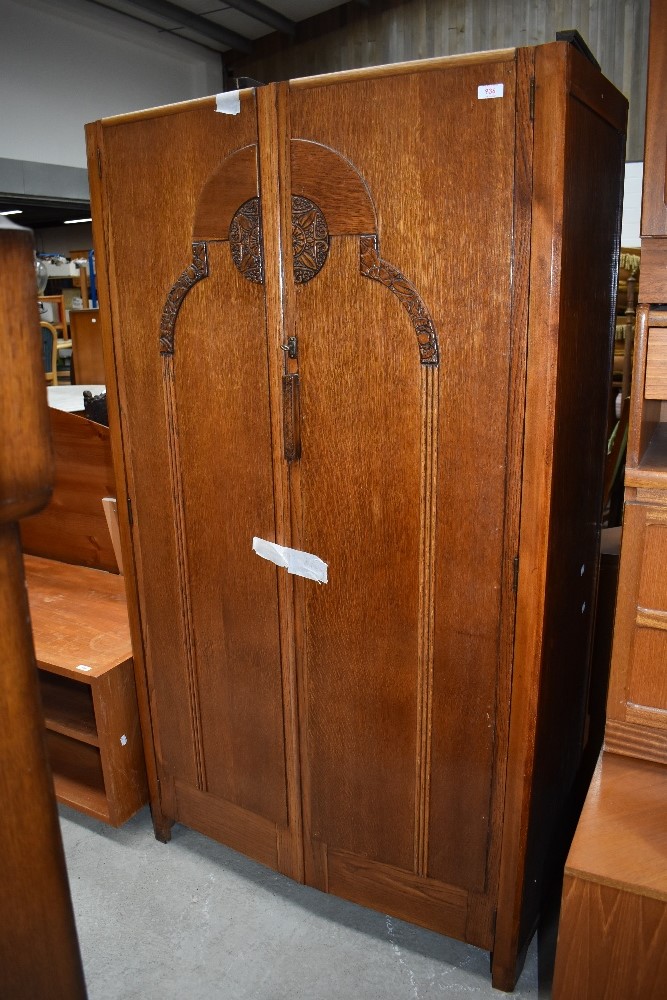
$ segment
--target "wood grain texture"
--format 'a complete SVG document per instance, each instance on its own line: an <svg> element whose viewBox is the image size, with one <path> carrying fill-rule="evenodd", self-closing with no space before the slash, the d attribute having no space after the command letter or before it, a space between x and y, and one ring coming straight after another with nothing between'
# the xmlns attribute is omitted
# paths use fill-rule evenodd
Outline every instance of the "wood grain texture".
<svg viewBox="0 0 667 1000"><path fill-rule="evenodd" d="M76 382L82 385L106 385L101 325L99 321L99 310L95 309L70 310L69 323L74 371Z"/></svg>
<svg viewBox="0 0 667 1000"><path fill-rule="evenodd" d="M109 429L84 417L50 408L48 413L55 463L55 479L53 493L49 504L38 514L25 520L21 526L22 549L30 554L60 561L118 573L118 566L102 503L103 498L115 495L116 490Z"/></svg>
<svg viewBox="0 0 667 1000"><path fill-rule="evenodd" d="M662 997L667 976L667 879L663 862L667 845L667 771L661 766L604 753L590 789L566 865L553 992L554 1000L623 1000L628 997Z"/></svg>
<svg viewBox="0 0 667 1000"><path fill-rule="evenodd" d="M0 269L4 277L0 291L0 320L11 363L4 368L0 396L0 660L0 794L3 804L0 843L3 873L0 897L0 994L22 1000L46 995L82 1000L86 995L53 788L48 766L18 528L15 519L37 511L49 499L53 473L40 346L35 295L32 233L12 226L0 228Z"/></svg>
<svg viewBox="0 0 667 1000"><path fill-rule="evenodd" d="M607 711L608 722L620 723L610 731L607 747L618 752L639 753L642 746L647 745L649 759L662 758L667 732L667 633L665 629L667 606L667 507L626 502L612 662ZM656 730L652 737L633 735L631 722Z"/></svg>
<svg viewBox="0 0 667 1000"><path fill-rule="evenodd" d="M330 235L370 234L377 232L377 221L372 197L364 180L352 164L338 152L320 143L293 137L290 145L291 167L291 188L294 194L305 196L317 204L325 215Z"/></svg>
<svg viewBox="0 0 667 1000"><path fill-rule="evenodd" d="M631 406L626 463L626 485L636 485L633 481L634 474L644 462L644 457L660 421L660 403L656 401L645 401L644 392L644 383L650 326L653 320L650 316L650 305L640 304L637 311L631 394Z"/></svg>
<svg viewBox="0 0 667 1000"><path fill-rule="evenodd" d="M587 103L581 97L590 83L589 66L577 52L556 44L536 51L535 139L531 287L546 290L539 300L531 298L517 623L517 643L513 681L506 835L502 865L509 861L512 886L517 854L525 879L515 915L522 915L511 929L511 905L503 898L494 953L494 984L511 983L504 957L509 938L515 937L509 955L516 954L532 933L549 873L549 858L557 855L553 838L566 838L566 802L579 768L583 745L597 578L606 431L605 405L612 360L616 267L614 260L620 222L622 187L620 182L625 146L622 115L612 128L609 114L598 115L596 90ZM573 249L585 232L587 243L597 248L583 268ZM586 317L581 306L593 294L601 309ZM569 93L558 92L557 78L565 72ZM519 790L526 780L532 785L529 797ZM585 179L573 177L585 162Z"/></svg>
<svg viewBox="0 0 667 1000"><path fill-rule="evenodd" d="M125 399L117 377L116 345L112 337L112 297L109 279L109 271L113 258L108 241L108 220L103 195L102 179L104 158L102 129L99 122L86 126L86 145L93 216L93 231L96 254L97 285L100 304L99 319L101 325L107 382L107 405L109 417L112 452L116 457L115 468L116 489L114 494L120 502L119 530L128 606L128 615L132 640L136 688L150 797L152 818L156 836L165 841L169 840L171 823L162 810L157 770L157 760L159 749L159 734L152 729L151 710L145 670L145 659L140 620L141 610L137 589L137 571L138 555L132 544L130 517L131 503L131 467L125 460L124 444L121 429L121 399Z"/></svg>
<svg viewBox="0 0 667 1000"><path fill-rule="evenodd" d="M667 111L664 98L667 75L667 5L664 0L652 0L650 16L648 63L648 79L646 103L646 131L644 155L644 174L641 229L643 254L644 250L644 237L667 237ZM645 294L642 277L642 301L665 301L665 296ZM663 277L663 288L666 283Z"/></svg>
<svg viewBox="0 0 667 1000"><path fill-rule="evenodd" d="M275 516L274 535L263 536L294 547L303 547L294 532L294 505L291 499L299 473L299 462L285 463L282 451L283 376L299 375L300 357L291 358L283 348L296 334L293 305L295 292L292 245L292 193L290 144L291 134L290 113L287 86L260 88L257 94L257 114L260 145L259 171L265 218L266 280L264 304L266 320L266 348L265 375L268 379L269 419L272 453L268 461L272 478ZM301 761L299 747L299 697L297 665L297 610L295 606L296 582L294 578L265 564L263 570L276 584L280 633L280 654L285 750L285 783L288 823L278 830L278 861L281 870L302 882L305 876L302 824ZM299 403L301 399L301 383L299 378Z"/></svg>
<svg viewBox="0 0 667 1000"><path fill-rule="evenodd" d="M617 4L598 4L585 0L561 0L557 3L536 5L528 0L460 0L436 5L426 0L387 0L366 5L348 3L299 23L293 40L276 34L255 41L252 56L231 53L228 60L234 74L250 76L266 82L311 74L333 73L363 67L371 68L432 57L472 58L463 54L506 47L527 46L554 41L558 30L574 28L580 32L601 65L603 72L630 101L627 159L643 160L648 46L649 0L630 0ZM664 177L664 131L655 136L662 181ZM659 106L662 89L655 87L655 101ZM400 71L391 66L382 72Z"/></svg>
<svg viewBox="0 0 667 1000"><path fill-rule="evenodd" d="M642 263L639 296L641 301L663 303L667 300L667 238L663 237L650 238L642 236Z"/></svg>
<svg viewBox="0 0 667 1000"><path fill-rule="evenodd" d="M25 563L37 658L40 664L67 675L80 664L88 666L96 677L115 663L130 660L132 655L123 579L116 575L33 556L25 555ZM53 614L53 605L58 605L58 616Z"/></svg>
<svg viewBox="0 0 667 1000"><path fill-rule="evenodd" d="M431 879L421 878L403 870L380 864L346 852L327 850L328 891L366 906L436 930L449 936L461 938L465 935L467 894L461 891L440 886Z"/></svg>
<svg viewBox="0 0 667 1000"><path fill-rule="evenodd" d="M649 333L647 352L645 384L644 395L646 399L667 399L667 330L654 328Z"/></svg>
<svg viewBox="0 0 667 1000"><path fill-rule="evenodd" d="M524 887L539 881L553 821L577 766L583 716L604 442L617 213L603 219L600 205L619 204L623 101L560 44L539 56L536 158L531 117L532 52L511 51L262 87L256 93L256 121L248 115L250 96L217 145L205 105L102 125L107 248L126 475L134 503L133 544L163 811L221 839L253 845L254 856L312 884L460 936L494 952L494 982L510 987L540 901ZM263 246L263 284L244 280L223 237L208 241L209 276L190 289L177 315L169 422L156 402L163 385L152 342L162 302L133 275L134 248L149 245L165 295L186 264L200 192L228 154L256 143ZM303 279L293 265L293 195L317 204L328 230L328 250ZM318 555L328 563L328 584L290 576L238 546L253 534ZM186 692L187 634L196 643L195 671L208 791L198 789L193 742L176 711ZM397 292L400 273L419 294L438 338L438 366L422 366L412 315ZM175 148L179 168L155 196L156 149ZM359 255L370 239L391 280L369 280ZM290 409L289 439L301 444L285 453L285 390L299 380L299 409ZM567 742L561 767L545 752L560 726ZM572 250L584 228L593 250L585 268ZM502 81L503 99L478 101L478 87ZM601 310L593 327L583 305L592 287ZM515 648L515 561L519 555L519 642ZM185 630L173 611L190 601L192 622ZM122 182L128 161L136 165L132 192ZM569 645L555 622L574 622ZM561 667L568 697L554 687ZM177 495L178 519L164 513Z"/></svg>
<svg viewBox="0 0 667 1000"><path fill-rule="evenodd" d="M257 145L252 143L228 155L207 180L198 198L193 227L193 241L222 240L228 239L230 225L234 215L240 206L250 199L257 196L258 191L257 178Z"/></svg>
<svg viewBox="0 0 667 1000"><path fill-rule="evenodd" d="M642 725L640 721L636 719L626 722L608 718L605 726L604 747L609 752L656 762L667 764L667 736L664 732L652 726Z"/></svg>

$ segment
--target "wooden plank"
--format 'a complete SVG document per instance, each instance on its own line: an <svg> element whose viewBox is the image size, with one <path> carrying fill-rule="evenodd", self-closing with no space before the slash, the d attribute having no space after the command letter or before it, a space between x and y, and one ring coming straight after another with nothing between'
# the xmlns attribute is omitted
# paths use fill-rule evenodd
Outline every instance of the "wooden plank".
<svg viewBox="0 0 667 1000"><path fill-rule="evenodd" d="M467 893L453 887L441 886L429 879L419 877L411 873L342 851L327 849L328 891L350 900L460 939L465 939L467 900ZM489 947L489 941L473 941L480 947Z"/></svg>
<svg viewBox="0 0 667 1000"><path fill-rule="evenodd" d="M37 660L40 665L79 679L98 677L117 664L130 660L132 655L123 579L116 575L33 556L25 556L25 565ZM91 667L88 671L77 670L80 665Z"/></svg>
<svg viewBox="0 0 667 1000"><path fill-rule="evenodd" d="M77 681L58 675L51 674L39 668L40 690L45 719L47 728L98 747L99 745L90 685Z"/></svg>
<svg viewBox="0 0 667 1000"><path fill-rule="evenodd" d="M527 944L537 919L555 838L566 838L567 796L577 774L583 747L597 577L606 433L605 418L612 351L615 276L613 256L620 229L624 135L591 107L595 100L582 101L560 90L562 75L578 88L592 86L587 64L573 48L556 44L537 49L531 285L526 415L516 636L511 713L510 750L497 935L494 950L494 986L508 988L513 978L507 963ZM583 266L574 249L585 237L596 247ZM584 307L593 291L601 306L592 325ZM537 288L549 291L538 300L532 294ZM517 870L524 885L517 887Z"/></svg>
<svg viewBox="0 0 667 1000"><path fill-rule="evenodd" d="M667 399L667 330L654 328L649 330L644 395L646 399Z"/></svg>
<svg viewBox="0 0 667 1000"><path fill-rule="evenodd" d="M72 342L72 362L76 383L82 385L106 385L106 374L104 362L101 325L99 321L99 309L70 310L70 334Z"/></svg>
<svg viewBox="0 0 667 1000"><path fill-rule="evenodd" d="M667 233L667 106L665 100L665 87L667 79L667 3L663 0L652 0L651 7L649 42L649 74L646 105L646 135L641 228L642 242L642 275L640 279L642 301L665 302L667 295L657 295L653 292L646 293L645 289L658 285L658 274L655 282L643 275L645 264L644 251L650 243L645 237L663 237L662 243L667 245ZM667 249L663 245L662 254L663 275L660 284L663 290L667 290L667 280L664 276L664 269L667 258Z"/></svg>
<svg viewBox="0 0 667 1000"><path fill-rule="evenodd" d="M48 410L54 449L56 475L52 499L44 510L24 522L21 529L22 546L25 552L33 555L117 573L118 569L111 538L102 506L102 498L116 495L109 429L80 416L51 408Z"/></svg>

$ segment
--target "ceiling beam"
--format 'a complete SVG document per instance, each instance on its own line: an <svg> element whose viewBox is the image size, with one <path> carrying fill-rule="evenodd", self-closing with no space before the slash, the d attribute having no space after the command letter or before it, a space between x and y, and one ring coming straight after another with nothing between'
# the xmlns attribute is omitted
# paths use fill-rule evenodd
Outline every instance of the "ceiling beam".
<svg viewBox="0 0 667 1000"><path fill-rule="evenodd" d="M166 0L125 0L137 7L174 22L181 27L185 27L203 36L242 52L248 54L253 50L249 38L222 26Z"/></svg>
<svg viewBox="0 0 667 1000"><path fill-rule="evenodd" d="M285 34L292 36L296 35L296 22L279 13L258 0L225 0L227 6L235 9L258 21L267 25Z"/></svg>

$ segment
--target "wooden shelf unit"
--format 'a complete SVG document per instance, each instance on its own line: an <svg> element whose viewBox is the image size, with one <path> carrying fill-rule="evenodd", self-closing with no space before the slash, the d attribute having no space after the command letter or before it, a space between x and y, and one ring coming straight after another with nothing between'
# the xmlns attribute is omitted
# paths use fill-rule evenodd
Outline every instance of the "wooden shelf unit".
<svg viewBox="0 0 667 1000"><path fill-rule="evenodd" d="M117 827L122 824L147 801L147 787L138 716L131 647L123 578L111 573L34 556L25 555L25 568L50 759L58 801Z"/></svg>
<svg viewBox="0 0 667 1000"><path fill-rule="evenodd" d="M667 770L655 763L604 753L594 777L565 868L557 960L553 988L553 1000L662 1000L667 979L667 872L664 861L667 850Z"/></svg>
<svg viewBox="0 0 667 1000"><path fill-rule="evenodd" d="M624 527L605 738L606 750L667 764L667 577L664 570L667 565L667 380L663 375L663 357L660 347L667 333L667 309L642 304L638 311L629 437L625 479L625 500Z"/></svg>

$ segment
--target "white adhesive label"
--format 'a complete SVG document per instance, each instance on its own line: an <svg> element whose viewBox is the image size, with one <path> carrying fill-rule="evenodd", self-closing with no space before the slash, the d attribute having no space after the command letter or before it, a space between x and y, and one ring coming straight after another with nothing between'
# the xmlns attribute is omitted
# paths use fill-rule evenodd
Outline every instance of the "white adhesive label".
<svg viewBox="0 0 667 1000"><path fill-rule="evenodd" d="M89 665L80 664L75 668L79 671L84 672L90 672L92 669Z"/></svg>
<svg viewBox="0 0 667 1000"><path fill-rule="evenodd" d="M128 742L127 735L123 734L120 739L120 742L121 746L126 746Z"/></svg>
<svg viewBox="0 0 667 1000"><path fill-rule="evenodd" d="M495 83L497 84L482 85L478 86L478 99L480 100L498 98L502 98L504 94L504 83Z"/></svg>
<svg viewBox="0 0 667 1000"><path fill-rule="evenodd" d="M254 536L252 547L256 554L282 568L286 568L289 574L297 575L322 583L328 583L328 565L322 560L313 554L283 546Z"/></svg>
<svg viewBox="0 0 667 1000"><path fill-rule="evenodd" d="M216 112L231 115L236 115L240 113L240 95L239 91L227 91L216 95Z"/></svg>

